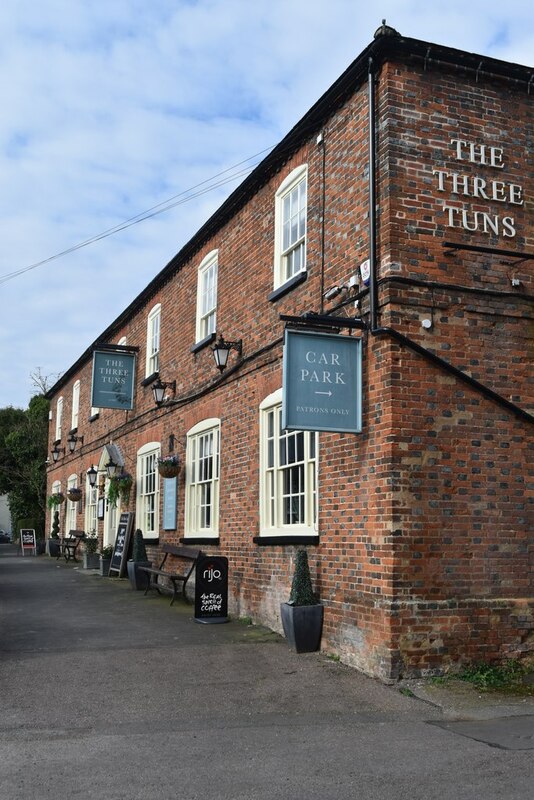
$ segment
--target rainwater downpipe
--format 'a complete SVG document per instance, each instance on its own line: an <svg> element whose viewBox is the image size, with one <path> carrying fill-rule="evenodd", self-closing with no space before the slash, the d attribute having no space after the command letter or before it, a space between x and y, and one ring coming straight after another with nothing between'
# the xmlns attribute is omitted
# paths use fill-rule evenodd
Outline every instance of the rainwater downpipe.
<svg viewBox="0 0 534 800"><path fill-rule="evenodd" d="M368 68L368 86L369 150L369 253L370 270L369 289L370 313L370 329L373 333L377 328L377 286L376 263L376 138L375 115L375 76L373 59L369 57Z"/></svg>

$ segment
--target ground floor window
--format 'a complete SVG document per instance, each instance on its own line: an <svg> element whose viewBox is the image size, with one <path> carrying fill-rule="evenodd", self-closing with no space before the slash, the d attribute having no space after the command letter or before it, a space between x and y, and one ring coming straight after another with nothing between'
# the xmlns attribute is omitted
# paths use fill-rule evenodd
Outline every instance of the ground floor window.
<svg viewBox="0 0 534 800"><path fill-rule="evenodd" d="M91 486L88 478L87 477L86 482L85 499L86 497L85 514L85 532L90 536L97 536L97 512L98 490L97 486Z"/></svg>
<svg viewBox="0 0 534 800"><path fill-rule="evenodd" d="M55 505L51 507L50 516L50 532L54 531L53 530L55 514L58 513L58 520L60 517L60 505ZM59 494L61 491L61 485L60 481L53 481L51 488L51 494ZM58 533L59 535L59 528Z"/></svg>
<svg viewBox="0 0 534 800"><path fill-rule="evenodd" d="M208 419L197 425L189 431L187 437L186 470L185 536L218 537L219 473L219 456L220 428L218 419Z"/></svg>
<svg viewBox="0 0 534 800"><path fill-rule="evenodd" d="M265 400L260 408L260 534L269 536L290 535L317 535L317 432L293 431L283 430L281 424L281 389Z"/></svg>
<svg viewBox="0 0 534 800"><path fill-rule="evenodd" d="M79 501L73 501L67 498L66 505L65 535L69 534L70 530L74 530L77 528L76 521L76 515ZM75 474L70 476L67 482L67 492L77 487L77 477Z"/></svg>
<svg viewBox="0 0 534 800"><path fill-rule="evenodd" d="M136 527L140 528L145 538L159 537L159 479L157 464L160 453L160 442L152 442L143 446L137 453L137 487L136 510Z"/></svg>

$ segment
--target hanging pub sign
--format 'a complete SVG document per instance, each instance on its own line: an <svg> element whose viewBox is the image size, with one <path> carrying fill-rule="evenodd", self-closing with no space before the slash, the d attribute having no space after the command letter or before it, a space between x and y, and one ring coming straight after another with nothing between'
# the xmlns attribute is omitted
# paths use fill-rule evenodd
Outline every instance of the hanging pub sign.
<svg viewBox="0 0 534 800"><path fill-rule="evenodd" d="M362 359L361 339L337 334L285 329L283 373L282 428L288 430L305 430L360 433L362 428Z"/></svg>
<svg viewBox="0 0 534 800"><path fill-rule="evenodd" d="M102 349L93 351L93 364L91 405L96 408L110 408L128 410L133 409L133 401L136 357L135 353L112 349Z"/></svg>

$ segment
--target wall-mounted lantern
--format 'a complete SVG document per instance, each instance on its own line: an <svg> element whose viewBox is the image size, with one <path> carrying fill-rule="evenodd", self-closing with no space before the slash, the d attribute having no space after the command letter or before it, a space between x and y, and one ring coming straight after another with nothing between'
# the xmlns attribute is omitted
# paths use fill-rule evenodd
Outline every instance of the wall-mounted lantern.
<svg viewBox="0 0 534 800"><path fill-rule="evenodd" d="M70 453L74 452L77 442L80 442L80 444L83 444L84 438L83 436L76 436L73 432L68 435L67 440L68 449Z"/></svg>
<svg viewBox="0 0 534 800"><path fill-rule="evenodd" d="M165 393L167 389L171 389L175 395L176 389L176 381L168 382L162 382L159 377L152 386L152 390L156 406L159 407L164 403L165 399Z"/></svg>
<svg viewBox="0 0 534 800"><path fill-rule="evenodd" d="M94 466L91 466L87 471L87 478L92 489L93 488L97 485L96 484L98 475L98 471L97 470Z"/></svg>
<svg viewBox="0 0 534 800"><path fill-rule="evenodd" d="M216 342L211 348L213 353L215 362L217 367L221 373L224 371L227 365L230 350L234 349L240 356L242 352L242 340L232 341L226 341L221 334Z"/></svg>
<svg viewBox="0 0 534 800"><path fill-rule="evenodd" d="M61 448L56 444L52 450L51 451L52 458L54 463L58 461L60 454L65 454L65 448Z"/></svg>

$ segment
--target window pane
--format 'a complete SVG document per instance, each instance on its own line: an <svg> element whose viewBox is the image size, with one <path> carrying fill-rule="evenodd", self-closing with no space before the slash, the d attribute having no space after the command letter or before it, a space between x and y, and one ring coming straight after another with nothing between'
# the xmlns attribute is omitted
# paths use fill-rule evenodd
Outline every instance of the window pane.
<svg viewBox="0 0 534 800"><path fill-rule="evenodd" d="M190 534L198 532L208 533L215 530L217 515L216 507L219 452L219 430L212 430L190 436L187 443L189 471L186 477L187 482L186 493L186 512L187 528L186 533Z"/></svg>
<svg viewBox="0 0 534 800"><path fill-rule="evenodd" d="M263 427L263 461L265 472L261 485L265 491L262 500L262 527L264 531L269 528L281 530L284 526L299 526L299 533L306 529L315 530L317 500L316 495L316 434L312 432L281 430L281 406L263 412L266 416Z"/></svg>

